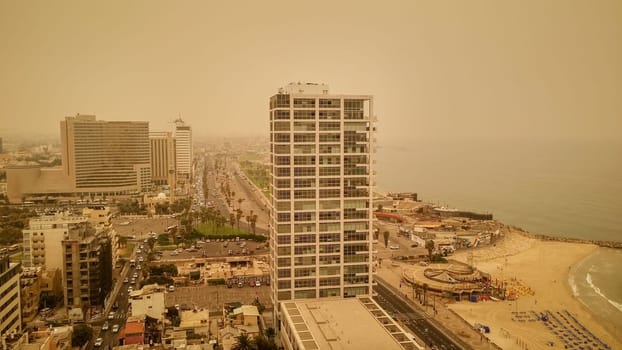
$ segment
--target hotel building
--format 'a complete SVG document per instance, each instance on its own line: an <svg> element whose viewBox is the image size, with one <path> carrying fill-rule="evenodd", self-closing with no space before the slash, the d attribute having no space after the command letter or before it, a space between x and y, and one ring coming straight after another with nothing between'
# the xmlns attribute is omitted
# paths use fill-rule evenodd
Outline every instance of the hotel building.
<svg viewBox="0 0 622 350"><path fill-rule="evenodd" d="M373 97L368 95L330 95L326 84L297 84L282 87L278 93L270 98L270 157L271 161L270 212L270 247L272 299L277 310L282 301L337 297L353 297L359 295L372 295L372 175Z"/></svg>
<svg viewBox="0 0 622 350"><path fill-rule="evenodd" d="M96 120L96 116L79 114L73 117L67 117L61 123L61 142L62 164L61 168L42 168L38 165L24 164L15 164L6 166L7 180L7 193L10 203L19 203L25 200L44 201L48 196L59 197L96 197L128 195L149 191L151 187L151 177L149 131L148 122L128 121L106 121Z"/></svg>

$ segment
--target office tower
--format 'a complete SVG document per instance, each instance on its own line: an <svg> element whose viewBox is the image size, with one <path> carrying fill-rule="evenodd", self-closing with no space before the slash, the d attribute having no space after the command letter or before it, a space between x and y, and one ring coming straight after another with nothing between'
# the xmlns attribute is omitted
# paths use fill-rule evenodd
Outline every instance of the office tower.
<svg viewBox="0 0 622 350"><path fill-rule="evenodd" d="M20 286L19 276L20 270L20 264L10 262L10 258L8 254L0 253L0 293L2 304L0 308L0 335L3 336L12 334L21 335L21 323Z"/></svg>
<svg viewBox="0 0 622 350"><path fill-rule="evenodd" d="M192 131L190 126L185 124L186 123L180 118L175 121L176 126L174 135L176 144L175 145L177 174L178 178L183 177L189 179L191 175L193 154L192 143Z"/></svg>
<svg viewBox="0 0 622 350"><path fill-rule="evenodd" d="M62 281L64 289L64 298L65 306L69 308L83 308L105 304L104 300L112 285L112 256L110 242L103 232L97 233L89 223L85 222L74 226L65 236L61 244L61 249L63 256L63 270Z"/></svg>
<svg viewBox="0 0 622 350"><path fill-rule="evenodd" d="M326 84L298 84L282 87L278 93L270 98L271 202L270 248L272 297L277 310L281 301L334 297L348 297L371 294L372 282L372 151L372 95L330 95Z"/></svg>
<svg viewBox="0 0 622 350"><path fill-rule="evenodd" d="M77 193L102 194L119 194L148 191L151 185L149 135L149 129L148 122L126 121L106 121L96 120L96 116L79 114L74 117L67 117L61 123L62 168L65 175L69 177Z"/></svg>
<svg viewBox="0 0 622 350"><path fill-rule="evenodd" d="M54 215L46 215L30 219L28 228L23 230L23 265L26 267L42 267L47 270L63 270L63 254L61 248L61 243L65 236L70 231L81 224L86 223L89 219L85 216L72 216L63 213Z"/></svg>
<svg viewBox="0 0 622 350"><path fill-rule="evenodd" d="M151 160L151 172L152 180L155 185L164 185L173 186L175 179L176 158L175 141L171 132L151 132L149 135L150 140Z"/></svg>

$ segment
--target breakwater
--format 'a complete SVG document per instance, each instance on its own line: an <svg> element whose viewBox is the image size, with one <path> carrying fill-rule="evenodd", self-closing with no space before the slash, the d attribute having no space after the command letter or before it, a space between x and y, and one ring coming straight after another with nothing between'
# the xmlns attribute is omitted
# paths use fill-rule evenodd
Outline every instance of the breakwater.
<svg viewBox="0 0 622 350"><path fill-rule="evenodd" d="M618 249L622 249L622 242L612 241L597 240L593 240L574 238L563 237L553 236L541 234L536 234L525 231L518 227L511 227L517 231L521 234L527 237L533 238L545 241L554 241L572 243L593 244L602 247Z"/></svg>

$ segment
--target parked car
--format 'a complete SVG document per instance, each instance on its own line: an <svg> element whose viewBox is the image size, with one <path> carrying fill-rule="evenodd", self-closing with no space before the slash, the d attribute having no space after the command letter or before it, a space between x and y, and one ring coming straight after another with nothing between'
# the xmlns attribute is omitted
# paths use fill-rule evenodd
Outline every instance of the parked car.
<svg viewBox="0 0 622 350"><path fill-rule="evenodd" d="M114 319L115 315L115 313L111 311L108 316L109 321L110 320Z"/></svg>
<svg viewBox="0 0 622 350"><path fill-rule="evenodd" d="M108 330L109 329L109 325L108 322L105 322L102 327L101 329L104 331Z"/></svg>
<svg viewBox="0 0 622 350"><path fill-rule="evenodd" d="M115 324L114 326L113 324L112 331L113 333L117 333L119 330L119 325Z"/></svg>

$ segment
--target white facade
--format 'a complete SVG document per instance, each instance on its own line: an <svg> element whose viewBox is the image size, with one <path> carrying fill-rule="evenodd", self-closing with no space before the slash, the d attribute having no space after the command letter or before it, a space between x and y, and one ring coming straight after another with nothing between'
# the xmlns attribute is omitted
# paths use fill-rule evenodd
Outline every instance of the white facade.
<svg viewBox="0 0 622 350"><path fill-rule="evenodd" d="M131 306L131 316L139 316L146 315L152 318L158 319L162 319L165 312L165 300L164 302L165 287L155 284L153 285L145 285L142 289L135 291L130 294L129 302Z"/></svg>
<svg viewBox="0 0 622 350"><path fill-rule="evenodd" d="M12 334L21 335L21 326L22 320L21 315L20 296L19 263L11 263L8 255L0 255L0 335L4 336Z"/></svg>
<svg viewBox="0 0 622 350"><path fill-rule="evenodd" d="M191 175L193 154L192 143L192 131L190 126L185 124L181 119L176 120L175 137L175 151L176 157L175 161L176 163L177 175L189 177Z"/></svg>
<svg viewBox="0 0 622 350"><path fill-rule="evenodd" d="M32 267L41 266L48 270L53 270L58 269L63 271L62 241L69 231L71 226L77 224L85 222L89 220L86 216L71 216L63 214L43 216L30 219L29 224L29 228L23 230L23 263L25 267Z"/></svg>
<svg viewBox="0 0 622 350"><path fill-rule="evenodd" d="M280 301L336 297L351 297L357 295L370 295L372 286L372 175L373 97L365 95L329 95L328 86L321 84L291 84L270 98L271 161L271 206L270 245L272 292L275 309Z"/></svg>

